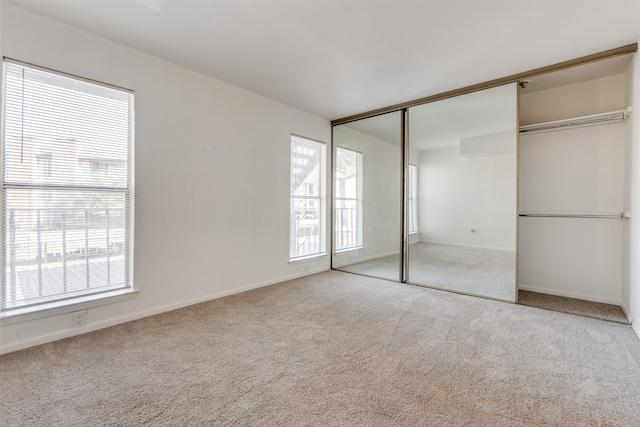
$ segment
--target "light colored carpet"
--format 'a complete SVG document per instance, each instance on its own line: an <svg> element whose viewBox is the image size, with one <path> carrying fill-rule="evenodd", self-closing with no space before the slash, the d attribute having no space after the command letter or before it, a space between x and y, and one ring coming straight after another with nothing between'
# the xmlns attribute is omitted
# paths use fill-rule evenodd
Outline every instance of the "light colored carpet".
<svg viewBox="0 0 640 427"><path fill-rule="evenodd" d="M339 267L338 270L367 276L377 278L399 282L400 280L400 254L390 255L366 261Z"/></svg>
<svg viewBox="0 0 640 427"><path fill-rule="evenodd" d="M515 251L506 251L444 244L424 243L417 243L409 246L409 257L408 280L411 283L514 302L516 297L516 256Z"/></svg>
<svg viewBox="0 0 640 427"><path fill-rule="evenodd" d="M0 424L4 426L196 426L209 425L270 426L640 426L640 343L630 326L332 271L231 296L0 357Z"/></svg>
<svg viewBox="0 0 640 427"><path fill-rule="evenodd" d="M516 294L516 259L515 252L442 244L420 242L409 246L408 282L415 284L508 301L515 302ZM399 281L400 255L392 255L341 267L340 270L368 276Z"/></svg>
<svg viewBox="0 0 640 427"><path fill-rule="evenodd" d="M620 306L577 299L557 296L520 290L518 295L520 304L551 310L597 318L620 323L630 324L624 312Z"/></svg>

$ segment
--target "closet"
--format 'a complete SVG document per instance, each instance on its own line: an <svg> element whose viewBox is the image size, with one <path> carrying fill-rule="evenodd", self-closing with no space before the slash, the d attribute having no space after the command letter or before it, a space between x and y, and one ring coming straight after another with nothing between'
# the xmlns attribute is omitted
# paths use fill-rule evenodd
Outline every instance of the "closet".
<svg viewBox="0 0 640 427"><path fill-rule="evenodd" d="M519 270L519 289L529 291L617 305L621 305L625 251L625 219L628 215L628 173L626 164L628 103L630 94L629 79L631 56L627 55L533 78L522 84L520 103Z"/></svg>
<svg viewBox="0 0 640 427"><path fill-rule="evenodd" d="M634 136L631 125L638 126L637 113L632 111L634 82L638 73L638 64L633 57L638 45L631 45L480 84L333 121L332 269L522 304L521 294L565 297L623 307L627 317L632 294L631 229L632 179L639 180L631 167Z"/></svg>

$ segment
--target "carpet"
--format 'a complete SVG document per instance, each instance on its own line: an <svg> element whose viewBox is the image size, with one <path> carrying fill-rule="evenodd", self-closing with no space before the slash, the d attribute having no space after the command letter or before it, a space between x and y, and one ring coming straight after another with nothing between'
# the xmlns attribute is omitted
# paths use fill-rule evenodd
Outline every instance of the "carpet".
<svg viewBox="0 0 640 427"><path fill-rule="evenodd" d="M551 310L591 317L626 324L630 323L621 307L616 305L595 302L578 299L551 295L521 290L518 295L520 304Z"/></svg>
<svg viewBox="0 0 640 427"><path fill-rule="evenodd" d="M15 426L419 426L640 426L640 341L627 325L472 297L334 271L330 271L223 298L9 354L0 357L0 426Z"/></svg>

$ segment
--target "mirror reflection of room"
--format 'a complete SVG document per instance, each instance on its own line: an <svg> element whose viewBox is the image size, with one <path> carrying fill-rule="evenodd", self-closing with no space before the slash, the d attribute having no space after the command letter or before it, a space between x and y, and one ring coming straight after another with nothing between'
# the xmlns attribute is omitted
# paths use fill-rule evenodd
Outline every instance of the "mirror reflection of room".
<svg viewBox="0 0 640 427"><path fill-rule="evenodd" d="M416 106L409 109L409 156L407 200L408 252L407 282L411 283L514 302L516 298L517 160L517 87L515 83Z"/></svg>
<svg viewBox="0 0 640 427"><path fill-rule="evenodd" d="M396 281L401 281L401 258L400 254L402 235L402 155L401 112L394 112L336 126L333 129L334 159L334 230L332 267L339 270Z"/></svg>

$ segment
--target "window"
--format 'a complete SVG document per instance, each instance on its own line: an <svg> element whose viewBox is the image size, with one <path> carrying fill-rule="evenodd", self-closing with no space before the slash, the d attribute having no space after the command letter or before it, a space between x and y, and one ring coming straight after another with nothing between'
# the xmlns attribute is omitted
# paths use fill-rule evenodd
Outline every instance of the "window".
<svg viewBox="0 0 640 427"><path fill-rule="evenodd" d="M325 144L297 136L291 136L290 203L290 260L299 258L325 254L324 184L325 164Z"/></svg>
<svg viewBox="0 0 640 427"><path fill-rule="evenodd" d="M52 158L51 154L47 155L36 156L37 169L36 172L40 174L39 178L48 181L52 176L52 168L51 164Z"/></svg>
<svg viewBox="0 0 640 427"><path fill-rule="evenodd" d="M132 236L130 225L132 206L133 94L129 91L93 82L10 60L4 60L4 131L2 137L3 190L2 197L2 307L4 311L131 287L131 250Z"/></svg>
<svg viewBox="0 0 640 427"><path fill-rule="evenodd" d="M336 178L335 189L336 193L335 220L335 251L343 251L362 247L362 153L343 148L336 148Z"/></svg>
<svg viewBox="0 0 640 427"><path fill-rule="evenodd" d="M408 233L418 233L418 218L417 214L418 198L418 170L416 165L409 165L408 188Z"/></svg>

